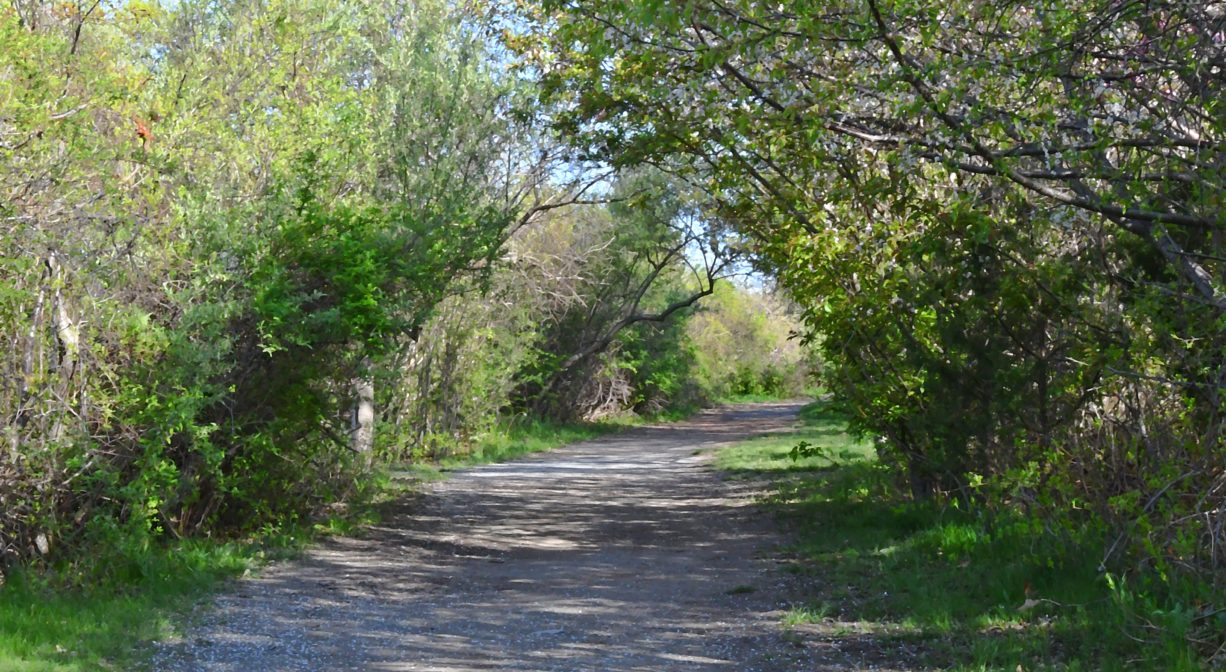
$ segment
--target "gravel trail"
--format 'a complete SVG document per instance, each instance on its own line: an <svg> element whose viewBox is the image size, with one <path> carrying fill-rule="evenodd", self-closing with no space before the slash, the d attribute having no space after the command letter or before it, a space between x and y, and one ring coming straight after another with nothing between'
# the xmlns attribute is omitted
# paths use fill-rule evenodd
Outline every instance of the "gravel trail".
<svg viewBox="0 0 1226 672"><path fill-rule="evenodd" d="M454 672L486 670L749 671L882 669L864 660L854 642L788 632L779 625L783 612L801 591L774 560L782 539L769 514L752 505L753 487L745 481L725 480L709 466L709 447L792 425L799 403L740 405L709 411L683 423L641 428L507 463L464 470L397 505L380 524L353 538L330 539L294 561L276 564L204 604L185 637L157 644L150 663L154 670L262 671L289 670L424 670Z"/></svg>

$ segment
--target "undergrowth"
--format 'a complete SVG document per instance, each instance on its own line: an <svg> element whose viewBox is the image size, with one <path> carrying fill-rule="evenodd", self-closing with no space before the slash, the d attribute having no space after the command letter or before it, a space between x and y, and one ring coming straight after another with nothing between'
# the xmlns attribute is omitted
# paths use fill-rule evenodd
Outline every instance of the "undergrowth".
<svg viewBox="0 0 1226 672"><path fill-rule="evenodd" d="M293 532L268 530L258 540L224 541L209 539L182 540L170 545L104 550L90 560L79 559L54 566L11 572L0 590L0 672L70 672L102 669L125 670L135 668L146 652L148 642L173 635L178 615L225 580L240 575L264 562L295 553L316 530L302 529ZM321 529L345 528L347 523L334 522L320 525ZM81 583L81 575L89 576L89 583Z"/></svg>
<svg viewBox="0 0 1226 672"><path fill-rule="evenodd" d="M722 450L716 464L732 474L773 479L767 502L796 530L794 571L817 576L815 595L797 596L798 607L787 615L785 626L816 622L834 633L851 625L885 639L906 638L922 653L918 663L962 671L1107 670L1187 671L1204 669L1187 638L1196 616L1179 596L1150 577L1134 576L1126 580L1098 571L1107 532L1088 524L1081 530L1052 530L1041 520L1016 511L989 511L918 503L901 495L893 473L877 462L871 444L849 437L843 420L826 400L805 407L801 429L760 438Z"/></svg>

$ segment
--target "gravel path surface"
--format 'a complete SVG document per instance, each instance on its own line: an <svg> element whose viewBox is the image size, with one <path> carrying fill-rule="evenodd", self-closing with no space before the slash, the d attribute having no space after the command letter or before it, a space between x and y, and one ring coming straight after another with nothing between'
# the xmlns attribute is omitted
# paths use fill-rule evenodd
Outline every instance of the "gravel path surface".
<svg viewBox="0 0 1226 672"><path fill-rule="evenodd" d="M156 645L151 664L154 670L268 671L281 670L423 670L464 672L482 670L734 670L741 671L882 669L863 642L785 632L779 623L783 612L801 591L774 560L781 537L769 514L754 507L749 483L724 480L710 468L708 448L792 424L799 404L727 406L682 423L636 429L508 463L464 470L403 503L358 538L331 539L294 561L275 565L210 601L185 637Z"/></svg>

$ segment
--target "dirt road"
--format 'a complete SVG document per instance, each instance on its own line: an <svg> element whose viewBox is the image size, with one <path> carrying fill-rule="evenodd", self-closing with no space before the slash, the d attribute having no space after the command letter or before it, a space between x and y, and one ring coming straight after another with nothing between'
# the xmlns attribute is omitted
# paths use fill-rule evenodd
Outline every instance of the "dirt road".
<svg viewBox="0 0 1226 672"><path fill-rule="evenodd" d="M157 645L152 664L156 670L266 671L277 670L561 670L856 670L828 643L785 632L779 620L796 593L790 576L772 559L781 540L770 515L752 506L750 485L722 479L698 451L758 433L785 428L794 421L797 403L726 407L678 424L641 428L513 462L462 471L405 504L359 538L330 540L295 561L276 565L215 599L185 638Z"/></svg>

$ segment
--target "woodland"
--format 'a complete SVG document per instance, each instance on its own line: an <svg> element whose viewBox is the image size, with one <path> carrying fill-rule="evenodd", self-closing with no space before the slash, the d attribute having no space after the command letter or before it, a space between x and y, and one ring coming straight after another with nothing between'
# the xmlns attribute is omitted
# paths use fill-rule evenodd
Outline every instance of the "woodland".
<svg viewBox="0 0 1226 672"><path fill-rule="evenodd" d="M387 468L460 455L510 427L677 414L729 397L794 397L819 386L854 434L873 443L875 483L903 505L968 515L988 537L1017 533L1029 540L1018 560L1053 569L1086 562L1134 643L1177 647L1192 668L1226 665L1226 2L1171 0L686 0L370 0L191 0L161 4L144 0L10 0L0 14L0 573L46 572L73 586L111 582L152 547L249 535L315 519L377 496Z"/></svg>
<svg viewBox="0 0 1226 672"><path fill-rule="evenodd" d="M784 302L766 308L745 289L715 284L738 273L744 254L734 234L721 232L699 192L657 170L613 171L574 159L530 100L529 82L507 71L486 28L442 2L367 6L255 5L19 6L4 11L5 335L3 541L7 563L98 544L256 529L361 495L366 473L380 465L462 450L472 437L518 417L553 420L593 419L623 411L658 412L729 394L797 390L804 381ZM711 310L675 320L701 297L710 297Z"/></svg>

